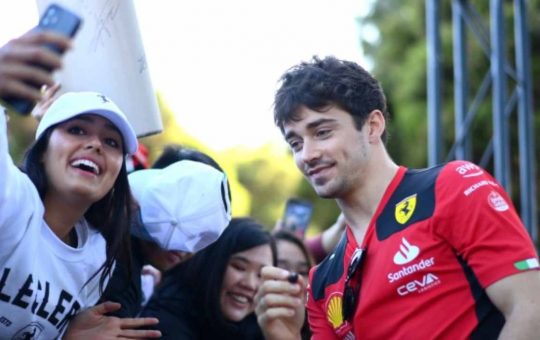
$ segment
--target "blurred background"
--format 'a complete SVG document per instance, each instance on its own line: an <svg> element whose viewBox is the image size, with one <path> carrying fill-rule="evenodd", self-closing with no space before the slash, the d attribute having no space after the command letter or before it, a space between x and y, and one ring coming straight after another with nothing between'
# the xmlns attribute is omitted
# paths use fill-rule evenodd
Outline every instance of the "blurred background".
<svg viewBox="0 0 540 340"><path fill-rule="evenodd" d="M224 167L231 181L234 216L251 215L271 229L282 214L288 197L298 197L314 202L314 213L308 236L333 224L339 213L334 200L320 200L296 168L289 152L272 120L272 98L279 76L289 67L314 55L330 55L356 61L370 70L382 83L390 106L389 139L388 149L397 163L410 167L425 167L432 162L428 159L429 135L428 102L428 80L427 1L367 0L280 0L257 4L247 1L199 1L195 4L158 0L150 1L134 0L153 83L157 93L164 126L164 133L139 140L149 148L151 160L155 159L166 144L175 143L195 148L212 156ZM437 131L444 162L456 139L455 125L453 41L452 6L458 3L471 5L479 22L490 28L490 1L442 1L438 2L437 24L440 36L440 110L441 130ZM536 136L532 141L536 158L540 143L540 0L526 1L530 47L530 83L532 91L532 130ZM470 152L467 157L494 172L493 158L483 157L493 134L492 99L480 102L470 126ZM30 0L18 0L0 13L0 43L25 32L37 22L35 3ZM468 88L477 89L490 69L490 60L480 43L471 38L466 44ZM18 159L32 138L35 124L32 120L12 117L11 153ZM504 52L513 64L516 45L514 35L515 11L513 1L502 1L507 43ZM521 166L517 149L519 133L517 119L509 118L510 169L517 175ZM521 205L519 176L510 177L511 195L519 212ZM538 170L533 171L535 186L539 182ZM535 204L534 213L538 222L538 210ZM509 81L509 89L515 84Z"/></svg>

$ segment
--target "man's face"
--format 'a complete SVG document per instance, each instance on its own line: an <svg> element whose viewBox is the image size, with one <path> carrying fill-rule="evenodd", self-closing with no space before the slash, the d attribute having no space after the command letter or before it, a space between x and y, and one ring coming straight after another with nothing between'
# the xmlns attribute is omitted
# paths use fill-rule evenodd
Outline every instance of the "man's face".
<svg viewBox="0 0 540 340"><path fill-rule="evenodd" d="M344 198L364 182L363 176L371 155L371 149L368 142L365 123L361 131L356 129L352 116L347 112L335 106L331 106L323 112L318 112L305 107L300 108L298 114L299 121L291 121L285 124L283 134L293 153L297 166L308 180L320 197L327 198Z"/></svg>

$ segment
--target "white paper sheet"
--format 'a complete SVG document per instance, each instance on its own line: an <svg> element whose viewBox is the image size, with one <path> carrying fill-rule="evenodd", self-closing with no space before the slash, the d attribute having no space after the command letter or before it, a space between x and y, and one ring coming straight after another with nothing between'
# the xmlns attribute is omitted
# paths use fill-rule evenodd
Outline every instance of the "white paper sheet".
<svg viewBox="0 0 540 340"><path fill-rule="evenodd" d="M48 5L54 2L74 12L82 17L83 21L74 41L73 48L66 54L63 69L57 73L57 79L62 85L62 92L77 91L93 91L100 92L109 97L124 111L139 137L161 132L163 128L157 100L151 82L134 6L132 0L36 0L40 15L44 12Z"/></svg>

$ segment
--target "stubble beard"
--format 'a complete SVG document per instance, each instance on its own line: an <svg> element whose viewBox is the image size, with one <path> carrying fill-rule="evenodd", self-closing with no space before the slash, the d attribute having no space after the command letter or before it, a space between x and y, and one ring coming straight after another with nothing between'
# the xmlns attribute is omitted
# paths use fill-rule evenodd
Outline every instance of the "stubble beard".
<svg viewBox="0 0 540 340"><path fill-rule="evenodd" d="M332 178L325 180L320 180L321 183L317 183L318 181L311 183L318 196L322 198L329 199L335 199L340 197L344 191L345 184L343 180L339 180L338 178Z"/></svg>

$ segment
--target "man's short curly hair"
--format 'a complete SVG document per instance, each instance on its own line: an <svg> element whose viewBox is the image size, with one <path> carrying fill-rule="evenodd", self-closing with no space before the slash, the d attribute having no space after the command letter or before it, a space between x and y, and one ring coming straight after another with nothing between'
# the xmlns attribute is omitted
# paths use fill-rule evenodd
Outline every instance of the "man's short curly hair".
<svg viewBox="0 0 540 340"><path fill-rule="evenodd" d="M274 107L274 120L277 126L283 131L284 125L288 122L298 120L298 109L303 106L316 111L323 112L334 105L346 111L352 115L357 129L361 129L370 113L374 110L380 110L386 119L388 116L386 99L383 91L378 81L368 72L356 63L335 58L331 56L321 59L314 55L311 61L301 63L291 68L280 78L281 84L275 96ZM381 139L386 143L387 135L385 130Z"/></svg>

